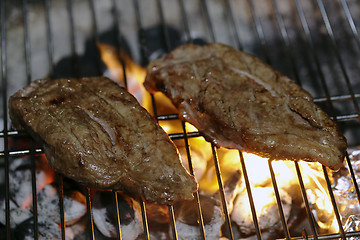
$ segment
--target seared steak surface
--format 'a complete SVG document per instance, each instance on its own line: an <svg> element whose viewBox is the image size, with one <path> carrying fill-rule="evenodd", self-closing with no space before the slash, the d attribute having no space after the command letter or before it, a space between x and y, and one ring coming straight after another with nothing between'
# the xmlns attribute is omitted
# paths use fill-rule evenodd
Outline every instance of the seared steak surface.
<svg viewBox="0 0 360 240"><path fill-rule="evenodd" d="M147 69L148 73L144 85L150 92L161 91L167 95L178 109L180 118L196 126L206 139L219 146L238 149L254 153L263 157L278 159L317 161L333 169L339 168L344 158L346 149L346 141L333 121L318 106L314 104L311 95L300 87L296 83L253 56L225 45L216 43L211 43L201 47L190 44L181 46L166 56L150 63Z"/></svg>
<svg viewBox="0 0 360 240"><path fill-rule="evenodd" d="M33 136L41 139L44 143L44 151L51 166L57 171L79 182L99 188L126 190L136 195L143 195L146 200L169 204L178 200L194 198L192 194L197 188L197 182L188 173L182 165L176 148L165 132L156 124L150 114L143 108L139 104L131 94L107 78L93 77L94 78L71 79L58 79L54 80L42 79L33 82L28 86L11 96L9 102L10 117L15 128L28 130Z"/></svg>

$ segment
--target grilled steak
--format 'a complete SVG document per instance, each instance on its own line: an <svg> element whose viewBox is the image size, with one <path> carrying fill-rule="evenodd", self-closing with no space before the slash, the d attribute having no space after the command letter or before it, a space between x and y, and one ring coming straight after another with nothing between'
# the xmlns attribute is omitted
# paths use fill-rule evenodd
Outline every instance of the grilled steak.
<svg viewBox="0 0 360 240"><path fill-rule="evenodd" d="M54 80L44 79L38 80L11 96L9 102L10 117L15 128L28 130L33 136L41 139L44 143L44 151L51 166L57 171L79 182L99 188L123 189L136 195L143 195L146 200L169 204L178 200L194 198L192 194L197 188L197 183L182 165L176 148L165 132L156 124L149 113L141 107L134 97L125 90L109 79L101 77L73 79L58 79Z"/></svg>
<svg viewBox="0 0 360 240"><path fill-rule="evenodd" d="M300 87L296 83L253 56L225 45L216 43L212 43L201 47L190 44L181 46L166 56L150 63L147 69L148 73L144 85L150 92L161 91L167 95L178 109L180 118L189 122L199 129L206 139L219 146L238 149L254 153L263 157L278 159L317 161L333 169L339 168L344 158L346 149L346 140L342 135L333 121L318 106L314 104L311 95Z"/></svg>

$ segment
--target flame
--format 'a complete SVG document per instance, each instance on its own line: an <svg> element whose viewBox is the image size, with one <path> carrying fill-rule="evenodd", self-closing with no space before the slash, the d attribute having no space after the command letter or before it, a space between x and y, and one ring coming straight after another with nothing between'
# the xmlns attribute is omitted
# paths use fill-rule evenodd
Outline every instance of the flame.
<svg viewBox="0 0 360 240"><path fill-rule="evenodd" d="M146 91L142 85L146 75L146 69L138 65L131 59L129 55L123 52L119 52L116 48L110 45L102 43L98 43L98 47L103 61L108 68L104 75L124 86L124 77L126 76L128 87L128 91L134 95L142 105L151 113L152 108L150 95ZM311 163L300 161L299 163L301 170L303 181L305 185L307 197L311 205L313 214L321 230L339 231L332 204L329 197L323 175L321 165L317 163ZM267 159L250 153L244 152L243 154L257 212L261 212L265 209L269 209L269 206L277 204L273 191L268 191L273 187ZM218 191L218 184L212 158L212 153L210 144L201 137L191 138L189 140L192 151L193 163L198 164L194 168L196 172L195 175L199 182L200 190L209 194ZM279 191L293 197L301 198L296 170L292 161L271 161ZM236 170L241 170L240 158L238 150L231 150L220 148L218 152L221 171L224 183ZM176 113L177 111L168 98L163 93L155 93L154 97L158 115ZM183 132L182 124L180 120L168 120L166 121L159 121L159 125L169 134ZM186 156L183 141L174 141L179 149L182 156L184 165L187 167ZM187 132L199 131L193 125L186 123L185 127Z"/></svg>
<svg viewBox="0 0 360 240"><path fill-rule="evenodd" d="M307 197L309 201L312 212L321 231L339 232L339 229L333 209L333 206L328 193L327 186L322 170L321 164L317 163L312 163L301 161L299 163L301 171L302 177L306 190ZM269 204L276 204L275 199L273 195L259 194L256 189L265 187L272 186L270 171L268 165L268 159L264 158L248 153L243 153L247 171L253 189L255 189L254 194L254 200L257 208L262 209ZM276 182L280 191L292 192L291 188L297 188L299 187L297 175L293 161L273 161L272 164L275 174Z"/></svg>
<svg viewBox="0 0 360 240"><path fill-rule="evenodd" d="M55 181L55 173L48 163L44 154L41 154L37 156L38 158L36 168L37 173L36 178L36 192L39 193L46 185L51 183ZM21 205L21 208L26 209L30 209L31 205L33 201L33 197L30 193L23 201Z"/></svg>
<svg viewBox="0 0 360 240"><path fill-rule="evenodd" d="M308 199L314 216L320 229L320 233L333 232L338 232L339 230L332 204L328 193L327 186L322 170L322 165L318 163L312 163L300 161L299 164ZM277 206L277 204L275 196L267 158L263 158L251 153L243 152L244 161L252 192L252 196L254 200L255 208L261 222L262 214L266 214L267 210L274 209L270 206ZM294 162L290 161L282 161L280 160L271 162L279 192L282 200L286 199L290 196L292 198L301 200L302 198L296 170ZM240 156L238 150L231 150L220 148L218 151L221 171L224 182L234 171L242 169L240 161ZM200 182L201 189L212 193L216 191L218 188L215 170L210 166L205 176ZM249 213L243 213L243 217L248 215L249 219L247 221L251 222L251 212L243 206L241 211ZM289 206L284 206L283 202L283 206L290 214ZM246 190L241 190L239 194L246 194ZM247 202L247 196L242 199Z"/></svg>
<svg viewBox="0 0 360 240"><path fill-rule="evenodd" d="M143 85L144 80L146 75L146 69L141 66L136 64L126 52L120 52L113 46L108 44L102 43L97 43L101 58L104 63L107 67L107 70L103 74L119 84L124 87L125 85L125 79L126 77L127 88L130 93L134 95L142 106L148 110L151 108L150 103L150 97L147 93Z"/></svg>

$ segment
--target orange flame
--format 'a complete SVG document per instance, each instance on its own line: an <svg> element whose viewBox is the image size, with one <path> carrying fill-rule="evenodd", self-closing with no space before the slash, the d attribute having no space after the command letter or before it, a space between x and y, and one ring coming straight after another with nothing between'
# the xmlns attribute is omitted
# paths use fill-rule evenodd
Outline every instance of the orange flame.
<svg viewBox="0 0 360 240"><path fill-rule="evenodd" d="M128 54L124 52L120 52L113 46L103 43L97 43L97 46L100 52L101 59L107 67L107 71L103 74L108 77L124 87L125 85L125 78L127 85L128 91L135 96L141 105L147 109L149 109L150 105L149 97L143 85L144 80L146 75L146 71L143 67L138 65L132 60Z"/></svg>
<svg viewBox="0 0 360 240"><path fill-rule="evenodd" d="M37 166L36 169L42 171L38 171L41 175L36 177L40 178L38 179L37 180L37 187L36 192L39 193L46 185L51 183L55 181L55 173L48 163L44 154L42 154L38 156ZM26 198L21 205L21 208L26 209L30 209L33 199L32 195L30 193L30 195L26 197Z"/></svg>

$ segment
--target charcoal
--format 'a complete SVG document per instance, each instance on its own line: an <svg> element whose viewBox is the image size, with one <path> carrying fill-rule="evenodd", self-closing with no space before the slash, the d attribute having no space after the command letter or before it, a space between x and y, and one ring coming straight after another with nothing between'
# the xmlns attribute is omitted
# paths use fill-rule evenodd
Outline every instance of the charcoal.
<svg viewBox="0 0 360 240"><path fill-rule="evenodd" d="M14 159L10 162L9 171L9 186L11 199L15 202L14 203L25 208L29 208L31 203L32 194L32 190L31 185L32 184L31 159L30 157L23 157ZM34 160L36 164L36 178L37 192L41 190L39 186L47 183L52 180L54 175L54 171L50 169L45 157L42 155L34 156Z"/></svg>
<svg viewBox="0 0 360 240"><path fill-rule="evenodd" d="M56 223L60 223L59 198L57 190L53 185L47 184L43 189L38 195L38 207L39 221L49 221L49 219ZM81 192L76 191L72 191L71 193L64 195L65 224L70 225L76 222L87 213L86 204L85 196L80 193Z"/></svg>
<svg viewBox="0 0 360 240"><path fill-rule="evenodd" d="M61 230L57 224L53 222L49 221L45 222L39 222L38 225L39 239L45 240L56 239L60 239L61 237ZM34 239L34 218L32 217L24 221L15 228L15 238L18 239Z"/></svg>
<svg viewBox="0 0 360 240"><path fill-rule="evenodd" d="M107 237L116 237L118 233L117 224L117 211L116 207L114 200L114 195L112 192L104 191L95 192L95 196L93 202L93 217L95 225L102 234ZM141 211L139 203L133 199L121 193L117 193L118 195L118 204L120 216L121 230L122 235L123 239L136 239L143 232L142 225Z"/></svg>
<svg viewBox="0 0 360 240"><path fill-rule="evenodd" d="M31 216L32 216L32 214L28 209L20 208L14 201L10 200L10 227L13 228L14 228L19 224ZM5 199L1 199L0 202L1 206L0 207L0 223L6 225L5 213L6 209L5 204Z"/></svg>

